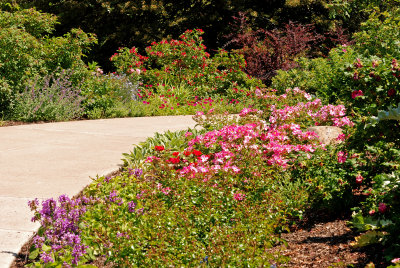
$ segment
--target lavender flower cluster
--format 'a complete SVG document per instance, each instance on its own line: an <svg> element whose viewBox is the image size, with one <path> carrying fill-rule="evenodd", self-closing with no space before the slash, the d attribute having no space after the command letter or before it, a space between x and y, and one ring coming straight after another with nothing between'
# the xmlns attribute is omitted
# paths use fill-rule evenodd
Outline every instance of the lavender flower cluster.
<svg viewBox="0 0 400 268"><path fill-rule="evenodd" d="M58 202L51 198L42 202L41 208L40 208L38 199L33 200L28 202L29 207L35 212L35 216L32 219L33 222L40 222L43 231L42 235L37 234L33 240L34 246L42 251L40 255L41 260L44 263L50 263L55 261L51 255L55 255L62 256L65 249L72 249L72 264L77 265L80 259L86 252L87 247L82 242L80 236L81 231L78 226L79 220L86 211L86 206L92 202L92 200L86 197L71 199L65 195L61 195L58 199ZM44 245L50 246L51 250L47 252L42 249Z"/></svg>
<svg viewBox="0 0 400 268"><path fill-rule="evenodd" d="M44 77L42 81L37 80L32 82L30 87L28 87L20 94L16 96L16 103L13 108L13 117L15 120L30 121L38 121L42 120L47 121L64 121L79 118L83 113L83 108L81 104L83 99L80 95L81 89L72 82L73 70L61 70L59 74L54 73Z"/></svg>
<svg viewBox="0 0 400 268"><path fill-rule="evenodd" d="M103 199L83 196L79 198L72 199L65 195L60 195L57 201L52 198L43 201L40 206L38 198L28 202L29 207L34 213L33 222L40 222L41 226L41 230L33 239L33 243L36 249L40 249L40 259L44 264L57 262L53 256L57 256L61 257L70 252L72 258L71 265L77 265L82 258L87 252L87 246L83 243L80 235L82 231L79 227L79 223L89 207L97 202L104 203L114 203L120 206L124 204L123 200L119 197L117 191L113 190ZM128 211L141 216L144 212L143 208L137 209L134 201L127 202ZM129 174L139 178L143 175L143 169L128 169ZM111 182L112 177L107 177L102 181L107 184ZM62 267L71 267L69 263L64 262Z"/></svg>

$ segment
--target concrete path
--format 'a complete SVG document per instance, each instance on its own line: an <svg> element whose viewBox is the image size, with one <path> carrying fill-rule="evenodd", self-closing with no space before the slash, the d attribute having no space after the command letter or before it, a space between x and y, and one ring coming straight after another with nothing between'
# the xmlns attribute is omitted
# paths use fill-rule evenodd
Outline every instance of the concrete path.
<svg viewBox="0 0 400 268"><path fill-rule="evenodd" d="M119 169L121 163L122 153L128 152L133 148L133 144L137 144L157 132L161 133L167 130L181 130L196 125L191 116L177 116L173 117L152 117L113 119L40 124L5 127L0 128L0 268L9 267L22 246L33 234L39 226L31 222L32 214L27 205L28 200L37 199L55 198L62 194L72 196L78 193L91 182L91 177L98 175L106 175Z"/></svg>

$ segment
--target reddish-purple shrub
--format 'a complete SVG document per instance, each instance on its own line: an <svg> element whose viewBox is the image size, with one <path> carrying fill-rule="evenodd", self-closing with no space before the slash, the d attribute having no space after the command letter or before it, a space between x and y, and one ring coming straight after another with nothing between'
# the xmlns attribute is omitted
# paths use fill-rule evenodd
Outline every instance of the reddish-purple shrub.
<svg viewBox="0 0 400 268"><path fill-rule="evenodd" d="M232 45L238 53L244 55L247 65L245 70L248 74L263 80L263 82L268 84L270 80L274 75L276 70L282 69L287 70L296 66L295 58L301 56L306 56L312 47L321 42L325 37L315 32L315 27L310 24L305 25L297 23L290 22L282 29L267 30L263 29L254 30L248 25L246 13L239 13L239 16L233 19L237 22L233 25L234 29L234 33L227 36L231 40L225 45Z"/></svg>

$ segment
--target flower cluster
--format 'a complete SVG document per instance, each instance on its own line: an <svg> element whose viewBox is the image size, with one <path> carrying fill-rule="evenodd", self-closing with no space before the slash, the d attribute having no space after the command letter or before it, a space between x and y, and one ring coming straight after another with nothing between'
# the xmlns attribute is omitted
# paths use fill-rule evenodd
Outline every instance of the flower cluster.
<svg viewBox="0 0 400 268"><path fill-rule="evenodd" d="M282 109L276 109L275 105L271 105L271 115L268 121L273 124L277 124L285 122L298 120L300 117L304 120L314 121L316 125L327 124L331 124L334 126L342 127L345 126L353 126L354 124L349 118L345 116L346 108L342 105L322 105L322 101L320 99L316 99L313 101L305 103L301 102L296 105L292 106L287 106Z"/></svg>
<svg viewBox="0 0 400 268"><path fill-rule="evenodd" d="M35 216L31 220L35 222L39 221L43 230L43 235L37 234L33 239L36 249L42 249L45 244L50 246L50 250L48 252L44 251L41 254L41 259L44 263L55 262L51 256L54 254L63 255L64 249L71 249L72 264L77 265L80 259L86 252L87 247L82 242L80 236L79 222L82 216L86 211L86 206L93 201L85 197L75 199L71 199L65 195L61 195L58 199L58 203L53 199L49 199L42 202L41 209L37 199L29 202L29 207L35 212Z"/></svg>

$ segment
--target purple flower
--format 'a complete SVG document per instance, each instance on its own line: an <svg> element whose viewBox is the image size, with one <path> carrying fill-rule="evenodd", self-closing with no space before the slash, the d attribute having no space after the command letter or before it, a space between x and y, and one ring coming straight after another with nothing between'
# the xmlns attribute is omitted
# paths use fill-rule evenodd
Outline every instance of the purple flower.
<svg viewBox="0 0 400 268"><path fill-rule="evenodd" d="M44 251L41 255L41 260L45 263L54 262L54 261L50 254L45 252Z"/></svg>
<svg viewBox="0 0 400 268"><path fill-rule="evenodd" d="M132 213L136 212L135 211L136 205L136 203L135 203L132 201L128 203L128 211Z"/></svg>
<svg viewBox="0 0 400 268"><path fill-rule="evenodd" d="M80 230L78 225L81 217L86 211L86 205L92 201L91 199L84 197L71 200L68 196L63 195L58 198L59 204L54 200L52 198L42 202L42 209L35 208L35 215L34 220L40 222L44 231L41 236L38 235L34 237L33 242L36 248L41 249L45 241L46 241L51 248L51 252L43 252L41 255L41 259L44 263L53 262L52 254L61 254L68 247L73 248L72 256L73 256L72 264L77 264L80 258L86 251L87 247L83 245L80 236ZM35 205L35 201L33 201L29 204Z"/></svg>
<svg viewBox="0 0 400 268"><path fill-rule="evenodd" d="M129 175L133 176L131 175L133 175L138 178L140 178L142 176L143 172L143 170L141 169L134 169L128 168L129 172Z"/></svg>
<svg viewBox="0 0 400 268"><path fill-rule="evenodd" d="M36 209L39 205L39 201L36 197L34 200L28 201L28 206L29 206L31 210L36 210Z"/></svg>
<svg viewBox="0 0 400 268"><path fill-rule="evenodd" d="M139 209L135 212L139 215L143 215L144 213L144 208L141 208Z"/></svg>
<svg viewBox="0 0 400 268"><path fill-rule="evenodd" d="M114 189L112 192L111 191L108 198L110 202L114 202L116 201L117 193Z"/></svg>
<svg viewBox="0 0 400 268"><path fill-rule="evenodd" d="M111 179L108 175L107 177L104 178L104 181L107 183L109 183Z"/></svg>

